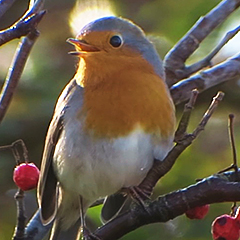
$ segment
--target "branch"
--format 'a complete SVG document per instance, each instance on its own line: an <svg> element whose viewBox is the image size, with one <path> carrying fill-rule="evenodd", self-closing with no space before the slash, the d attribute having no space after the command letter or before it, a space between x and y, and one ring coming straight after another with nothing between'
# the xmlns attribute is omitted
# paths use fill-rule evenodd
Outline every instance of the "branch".
<svg viewBox="0 0 240 240"><path fill-rule="evenodd" d="M165 65L166 77L168 85L171 86L177 82L182 79L190 76L193 72L189 72L185 65L186 61L199 46L202 41L221 23L233 12L240 6L240 0L224 0L213 9L206 15L198 20L196 23L188 32L170 51L166 56L164 61ZM199 70L198 68L194 70Z"/></svg>
<svg viewBox="0 0 240 240"><path fill-rule="evenodd" d="M19 30L27 28L26 32L30 31L27 36L21 41L18 48L16 51L13 62L10 68L0 95L0 124L4 117L11 100L14 92L20 79L21 75L31 50L36 40L40 33L35 29L37 25L42 18L46 11L41 11L38 13L34 13L42 7L44 0L36 0L38 1L31 0L29 4L29 9L24 16L14 27L14 31L9 30L9 34L15 34ZM25 30L22 30L23 34ZM1 40L1 35L0 38ZM30 26L30 30L29 29Z"/></svg>
<svg viewBox="0 0 240 240"><path fill-rule="evenodd" d="M175 104L176 105L190 98L191 92L193 89L197 89L201 92L211 87L219 84L223 82L228 81L235 79L240 76L240 53L215 66L214 67L201 72L198 74L185 80L179 82L174 85L170 88L170 90L173 100Z"/></svg>
<svg viewBox="0 0 240 240"><path fill-rule="evenodd" d="M240 26L238 26L238 27L228 32L227 33L221 41L210 54L203 59L198 62L193 64L190 66L185 67L185 76L182 77L187 77L208 66L210 66L212 65L211 61L216 54L222 49L224 45L228 43L228 41L232 39L240 30Z"/></svg>
<svg viewBox="0 0 240 240"><path fill-rule="evenodd" d="M93 234L97 236L102 240L115 240L140 227L151 223L162 222L166 222L185 213L189 209L206 204L226 202L240 201L240 183L235 181L236 177L235 172L229 172L227 173L214 175L186 188L165 195L148 204L144 210L139 204L133 207L127 212L115 218L111 221L99 228ZM240 174L238 171L238 175L240 178ZM88 240L92 239L90 236Z"/></svg>
<svg viewBox="0 0 240 240"><path fill-rule="evenodd" d="M17 223L14 234L13 240L20 240L24 239L25 235L25 224L26 218L25 213L24 196L24 192L20 189L18 189L17 194L16 192L15 198L17 206Z"/></svg>
<svg viewBox="0 0 240 240"><path fill-rule="evenodd" d="M40 22L45 13L45 11L41 11L38 13L34 14L29 17L23 19L14 24L9 28L0 32L0 46L16 38L21 38L19 37L25 36L30 32L34 30L39 22Z"/></svg>
<svg viewBox="0 0 240 240"><path fill-rule="evenodd" d="M164 176L168 172L169 172L179 156L193 141L199 134L203 130L211 116L221 100L222 100L224 95L221 91L214 97L212 102L207 110L199 124L193 132L192 134L187 134L185 131L188 125L189 118L194 105L190 104L194 104L196 99L196 92L194 91L190 100L188 104L186 104L182 118L180 121L178 130L175 138L177 143L173 148L168 154L163 161L158 161L160 160L155 161L153 166L150 170L145 178L138 187L145 192L151 193L156 184L160 178ZM177 134L180 135L181 136L177 136Z"/></svg>
<svg viewBox="0 0 240 240"><path fill-rule="evenodd" d="M26 37L20 43L15 55L12 65L9 69L9 71L4 84L0 97L0 124L3 119L11 101L16 88L19 81L26 62L30 52L39 34L37 31L33 31L35 32L32 32Z"/></svg>

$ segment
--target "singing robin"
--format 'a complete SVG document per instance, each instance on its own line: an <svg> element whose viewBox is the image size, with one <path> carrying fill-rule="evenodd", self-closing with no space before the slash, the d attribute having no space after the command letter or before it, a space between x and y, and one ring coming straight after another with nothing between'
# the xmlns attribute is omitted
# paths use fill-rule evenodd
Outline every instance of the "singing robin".
<svg viewBox="0 0 240 240"><path fill-rule="evenodd" d="M38 197L42 222L47 224L54 220L54 225L50 239L60 239L61 234L67 234L80 221L85 228L84 217L89 206L98 199L115 193L124 188L136 186L142 181L153 164L154 159L162 160L172 147L175 127L175 109L167 86L164 80L164 72L162 63L156 50L144 33L142 29L129 20L116 17L105 17L96 20L85 26L74 39L70 38L68 42L76 46L76 51L70 53L80 58L75 75L62 92L57 102L52 120L48 129L42 161L41 172L38 190Z"/></svg>

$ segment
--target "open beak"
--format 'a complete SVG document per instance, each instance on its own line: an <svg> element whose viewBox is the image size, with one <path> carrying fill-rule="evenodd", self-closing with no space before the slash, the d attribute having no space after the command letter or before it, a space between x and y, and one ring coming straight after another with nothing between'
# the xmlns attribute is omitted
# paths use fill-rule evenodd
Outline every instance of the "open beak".
<svg viewBox="0 0 240 240"><path fill-rule="evenodd" d="M88 53L101 51L98 48L85 42L85 41L80 40L78 39L70 38L66 40L68 41L66 42L68 42L76 47L77 51L73 51L69 52L69 54L74 55L81 55L85 53L85 54Z"/></svg>

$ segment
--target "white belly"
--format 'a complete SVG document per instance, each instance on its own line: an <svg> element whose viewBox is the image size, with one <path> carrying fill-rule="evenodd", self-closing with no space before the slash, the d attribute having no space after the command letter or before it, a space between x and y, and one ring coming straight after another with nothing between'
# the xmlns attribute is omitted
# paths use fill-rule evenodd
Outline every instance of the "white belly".
<svg viewBox="0 0 240 240"><path fill-rule="evenodd" d="M76 132L76 129L82 129L74 123L71 127L67 125L57 145L54 157L54 167L60 182L66 191L70 191L82 196L85 200L94 201L101 197L112 194L124 187L134 186L139 184L147 174L153 163L153 152L150 135L143 133L139 128L132 132L129 136L109 141L103 139L93 140L87 135L80 132Z"/></svg>

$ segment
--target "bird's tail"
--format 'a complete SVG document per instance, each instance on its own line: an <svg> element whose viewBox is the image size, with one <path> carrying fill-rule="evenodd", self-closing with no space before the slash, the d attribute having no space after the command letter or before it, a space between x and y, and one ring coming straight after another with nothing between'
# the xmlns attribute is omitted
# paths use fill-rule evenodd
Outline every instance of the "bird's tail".
<svg viewBox="0 0 240 240"><path fill-rule="evenodd" d="M79 196L71 194L71 193L65 191L61 191L60 205L59 205L56 216L51 232L50 240L72 240L79 239L78 237L80 233L80 228L81 224L80 217L80 208L81 208L79 200Z"/></svg>

